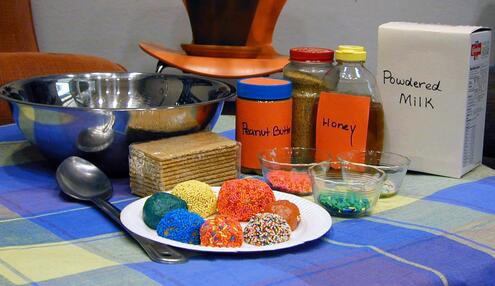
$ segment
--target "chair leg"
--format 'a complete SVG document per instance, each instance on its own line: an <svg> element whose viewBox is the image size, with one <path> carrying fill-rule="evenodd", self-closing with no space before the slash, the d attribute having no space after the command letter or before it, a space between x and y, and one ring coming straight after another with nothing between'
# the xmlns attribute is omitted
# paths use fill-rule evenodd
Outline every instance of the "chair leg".
<svg viewBox="0 0 495 286"><path fill-rule="evenodd" d="M6 101L2 101L4 100L0 101L0 125L9 124L14 122L12 116L12 109L10 104Z"/></svg>
<svg viewBox="0 0 495 286"><path fill-rule="evenodd" d="M166 64L161 61L158 61L156 67L156 73L161 73L167 66Z"/></svg>

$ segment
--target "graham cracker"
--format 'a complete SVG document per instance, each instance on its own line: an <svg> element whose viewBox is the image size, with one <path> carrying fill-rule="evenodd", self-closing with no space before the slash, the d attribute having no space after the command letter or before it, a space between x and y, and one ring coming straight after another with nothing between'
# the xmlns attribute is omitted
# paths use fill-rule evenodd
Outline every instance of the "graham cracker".
<svg viewBox="0 0 495 286"><path fill-rule="evenodd" d="M151 164L141 162L139 166L136 164L130 164L129 169L129 175L137 178L140 177L154 179L167 179L187 173L195 174L208 173L219 173L225 170L230 170L234 171L239 169L239 162L232 158L231 159L216 161L195 162L189 163L183 165L179 164L168 167L162 167Z"/></svg>
<svg viewBox="0 0 495 286"><path fill-rule="evenodd" d="M139 195L147 195L157 191L166 191L171 189L177 184L184 181L195 179L207 183L217 183L236 178L239 172L238 165L240 145L236 142L211 132L201 132L142 143L130 144L129 168L131 191Z"/></svg>
<svg viewBox="0 0 495 286"><path fill-rule="evenodd" d="M158 179L152 180L141 177L135 178L137 177L130 177L130 183L136 183L149 186L150 187L154 186L167 188L172 185L172 187L181 182L189 180L197 180L205 182L204 180L218 179L222 179L226 177L237 177L238 173L237 171L228 171L220 173L202 174L197 175L191 174L185 174L182 176L171 179L163 180L165 179Z"/></svg>
<svg viewBox="0 0 495 286"><path fill-rule="evenodd" d="M183 165L194 164L201 164L214 162L219 161L227 161L225 160L237 161L238 157L237 152L225 154L221 153L205 156L197 156L194 158L182 158L179 160L172 161L165 163L152 160L144 158L144 159L136 157L131 155L129 160L130 166L134 166L136 167L141 165L146 164L151 167L162 168L179 167Z"/></svg>
<svg viewBox="0 0 495 286"><path fill-rule="evenodd" d="M139 196L143 197L146 196L151 195L158 192L170 192L172 189L167 190L151 189L144 187L135 187L132 189L132 193ZM207 183L211 186L220 186L226 181L231 179L225 179L227 180L217 181L210 181L205 183Z"/></svg>
<svg viewBox="0 0 495 286"><path fill-rule="evenodd" d="M224 137L212 132L199 132L186 135L167 138L159 140L142 143L133 144L129 147L131 151L135 150L140 151L157 161L164 161L179 158L186 156L190 156L194 154L202 154L209 151L219 151L231 148L231 149L238 148L237 142Z"/></svg>
<svg viewBox="0 0 495 286"><path fill-rule="evenodd" d="M161 160L157 160L152 156L139 150L130 150L130 159L139 160L144 160L152 162L156 162L156 164L167 165L171 164L175 164L182 161L193 160L199 160L211 158L215 158L217 156L236 156L239 151L239 146L234 146L236 147L231 147L223 149L218 149L206 151L201 153L197 153L160 161Z"/></svg>
<svg viewBox="0 0 495 286"><path fill-rule="evenodd" d="M146 183L152 185L168 184L177 182L178 183L189 178L195 178L199 180L201 178L208 178L212 177L213 178L218 177L218 178L222 177L226 174L239 174L238 170L229 169L225 169L218 172L210 173L186 173L180 174L170 177L157 177L159 176L151 177L147 177L137 176L131 173L130 179L136 182Z"/></svg>
<svg viewBox="0 0 495 286"><path fill-rule="evenodd" d="M169 191L173 189L173 187L177 184L175 184L171 186L161 188L156 186L152 187L145 185L136 183L131 181L131 191L132 193L142 197L150 195L157 192L165 191ZM236 174L233 176L226 176L222 178L202 179L199 180L203 182L204 182L212 186L219 186L225 181L237 178Z"/></svg>
<svg viewBox="0 0 495 286"><path fill-rule="evenodd" d="M129 175L149 177L149 176L166 178L176 176L185 173L199 174L207 172L220 172L225 169L238 169L237 161L231 160L222 160L217 162L211 161L201 164L196 164L194 163L181 166L175 166L168 168L157 168L157 172L155 171L151 172L147 171L148 169L141 168L129 167Z"/></svg>
<svg viewBox="0 0 495 286"><path fill-rule="evenodd" d="M218 178L222 178L228 175L232 175L233 174L237 175L239 171L235 170L223 170L220 172L214 172L198 174L193 174L185 173L181 176L177 176L172 178L163 178L157 177L153 178L149 177L142 177L130 176L130 180L134 182L144 183L150 185L167 185L179 183L185 180L189 180L190 178L198 180L203 179Z"/></svg>

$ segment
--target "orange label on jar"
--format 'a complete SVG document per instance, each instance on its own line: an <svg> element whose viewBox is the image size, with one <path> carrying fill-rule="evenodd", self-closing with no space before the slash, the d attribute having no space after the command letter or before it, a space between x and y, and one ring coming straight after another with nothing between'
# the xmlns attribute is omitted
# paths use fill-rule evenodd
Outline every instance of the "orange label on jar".
<svg viewBox="0 0 495 286"><path fill-rule="evenodd" d="M365 150L367 141L369 115L371 99L369 96L362 96L342 94L331 92L322 92L320 95L317 114L316 135L316 160L328 160L325 154L330 154L333 160L337 158L336 157L339 153L352 150Z"/></svg>
<svg viewBox="0 0 495 286"><path fill-rule="evenodd" d="M261 169L258 157L259 153L268 149L276 148L291 147L292 99L269 102L259 102L251 100L246 100L241 98L237 98L236 107L236 140L241 142L241 166L246 168L255 169Z"/></svg>

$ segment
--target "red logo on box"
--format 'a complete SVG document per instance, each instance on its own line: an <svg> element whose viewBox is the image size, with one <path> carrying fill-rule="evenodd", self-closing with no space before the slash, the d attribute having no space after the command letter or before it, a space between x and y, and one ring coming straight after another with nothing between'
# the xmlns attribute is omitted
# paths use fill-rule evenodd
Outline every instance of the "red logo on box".
<svg viewBox="0 0 495 286"><path fill-rule="evenodd" d="M482 48L482 44L479 42L477 42L471 45L471 56L475 59L477 59L478 56L481 55Z"/></svg>

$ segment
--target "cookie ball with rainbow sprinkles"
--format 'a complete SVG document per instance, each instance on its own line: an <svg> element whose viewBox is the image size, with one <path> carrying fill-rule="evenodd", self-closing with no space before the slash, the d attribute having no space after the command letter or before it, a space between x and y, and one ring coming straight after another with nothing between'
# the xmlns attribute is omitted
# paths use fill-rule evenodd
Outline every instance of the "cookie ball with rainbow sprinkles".
<svg viewBox="0 0 495 286"><path fill-rule="evenodd" d="M291 231L290 227L286 220L280 216L276 214L270 213L259 213L251 218L248 223L244 229L243 234L245 242L252 245L259 246L263 246L280 243L290 240Z"/></svg>
<svg viewBox="0 0 495 286"><path fill-rule="evenodd" d="M200 233L201 246L222 247L240 247L243 242L243 231L239 221L225 216L219 215L212 219L209 219L201 226Z"/></svg>

